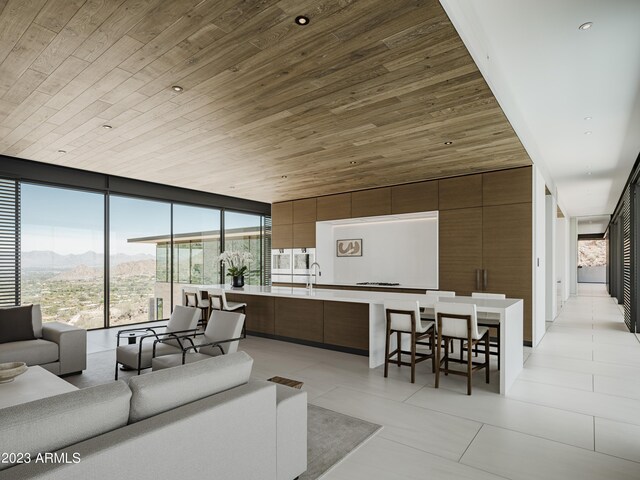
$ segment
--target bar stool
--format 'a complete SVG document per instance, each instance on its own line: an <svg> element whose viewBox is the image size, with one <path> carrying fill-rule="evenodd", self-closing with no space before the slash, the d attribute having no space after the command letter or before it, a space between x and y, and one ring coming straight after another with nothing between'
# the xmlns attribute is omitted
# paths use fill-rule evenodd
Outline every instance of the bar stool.
<svg viewBox="0 0 640 480"><path fill-rule="evenodd" d="M444 339L444 359L441 360L441 348L436 348L436 371L435 388L439 388L440 371L442 370L442 364L444 360L444 370L446 376L450 373L467 377L467 395L471 395L472 387L472 372L480 369L485 368L485 377L486 383L490 383L489 331L489 327L478 327L476 308L475 304L465 304L438 302L435 307L436 317L437 345L441 345ZM466 340L467 354L466 362L462 357L461 351L461 359L449 358L448 345L450 339L459 339ZM485 359L484 363L473 362L472 349L478 342L484 342L485 350ZM449 370L449 361L466 364L468 369L465 371Z"/></svg>
<svg viewBox="0 0 640 480"><path fill-rule="evenodd" d="M496 330L496 340L490 339L490 347L495 347L495 352L491 351L490 354L497 356L498 364L498 369L500 369L500 315L495 313L478 313L478 326L485 326ZM480 292L472 292L472 298L487 299L506 299L506 294L500 294ZM476 357L478 353L478 348L476 344Z"/></svg>
<svg viewBox="0 0 640 480"><path fill-rule="evenodd" d="M208 301L206 305L199 299L198 289L189 289L183 288L183 306L198 308L200 311L200 319L198 323L205 326L207 321L209 317L209 308Z"/></svg>
<svg viewBox="0 0 640 480"><path fill-rule="evenodd" d="M226 299L226 295L224 289L213 289L208 289L208 298L211 311L212 310L220 310L239 313L240 312L246 315L246 309L247 305L246 303L229 301ZM246 338L246 322L245 320L242 330L242 338Z"/></svg>
<svg viewBox="0 0 640 480"><path fill-rule="evenodd" d="M415 364L432 358L432 371L435 371L435 359L433 349L435 339L434 322L420 320L420 309L418 301L385 301L384 305L386 321L386 332L384 377L388 377L388 366L392 356L397 355L395 362L399 366L403 365L411 367L411 383L415 383ZM409 334L411 338L411 351L402 350L402 334ZM396 333L397 346L394 351L390 353L390 342L392 333ZM430 345L431 353L417 352L417 345ZM402 362L402 353L411 355L411 362ZM430 339L428 343L419 341L426 338Z"/></svg>
<svg viewBox="0 0 640 480"><path fill-rule="evenodd" d="M430 304L438 301L439 298L451 298L456 296L456 292L452 291L427 290L425 295L428 303ZM425 307L423 310L421 307L421 319L435 322L435 316L434 309L430 307ZM451 353L454 353L453 342L451 342ZM460 349L462 352L462 341L460 344Z"/></svg>

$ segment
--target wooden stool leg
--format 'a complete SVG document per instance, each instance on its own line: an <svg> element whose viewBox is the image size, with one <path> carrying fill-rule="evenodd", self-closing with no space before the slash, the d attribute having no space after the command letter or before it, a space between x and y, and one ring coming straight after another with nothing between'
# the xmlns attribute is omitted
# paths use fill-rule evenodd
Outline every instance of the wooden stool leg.
<svg viewBox="0 0 640 480"><path fill-rule="evenodd" d="M435 336L435 332L433 328L431 331L430 338L430 342L432 361L432 373L436 373L436 355L434 349L435 347L436 349ZM438 346L438 351L440 350Z"/></svg>
<svg viewBox="0 0 640 480"><path fill-rule="evenodd" d="M498 326L497 329L497 352L498 366L498 370L500 370L501 350L501 341L500 330L500 326Z"/></svg>
<svg viewBox="0 0 640 480"><path fill-rule="evenodd" d="M485 375L486 383L489 384L490 382L490 336L489 331L487 331L485 341Z"/></svg>
<svg viewBox="0 0 640 480"><path fill-rule="evenodd" d="M472 349L473 347L471 338L469 338L468 343L468 347L467 356L468 354L467 363L467 395L471 395L472 385L472 360L473 362Z"/></svg>
<svg viewBox="0 0 640 480"><path fill-rule="evenodd" d="M399 331L396 332L397 336L397 366L400 367L401 365L401 332Z"/></svg>
<svg viewBox="0 0 640 480"><path fill-rule="evenodd" d="M443 343L445 343L445 356L444 361L445 359L445 376L448 376L448 367L449 361L448 363L449 357L449 350L448 348L449 340L447 340Z"/></svg>
<svg viewBox="0 0 640 480"><path fill-rule="evenodd" d="M416 335L414 330L411 334L411 383L415 383L415 375L416 355Z"/></svg>
<svg viewBox="0 0 640 480"><path fill-rule="evenodd" d="M435 384L435 388L439 388L440 368L440 358L441 350L440 346L442 339L441 340L441 335L439 332L437 335L436 351L435 353L436 357Z"/></svg>
<svg viewBox="0 0 640 480"><path fill-rule="evenodd" d="M385 379L388 375L389 353L390 347L389 342L390 344L390 338L391 334L390 329L390 324L387 320L386 331L385 353L384 375Z"/></svg>

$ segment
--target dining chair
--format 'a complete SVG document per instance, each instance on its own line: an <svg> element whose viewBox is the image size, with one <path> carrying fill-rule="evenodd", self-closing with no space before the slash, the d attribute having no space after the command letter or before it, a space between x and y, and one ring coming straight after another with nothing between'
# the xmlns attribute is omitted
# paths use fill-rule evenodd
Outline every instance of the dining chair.
<svg viewBox="0 0 640 480"><path fill-rule="evenodd" d="M384 377L388 377L388 366L392 357L396 356L395 362L399 367L403 365L411 367L411 383L415 383L415 368L416 364L428 359L432 359L432 372L436 369L433 349L434 341L434 322L420 320L420 307L418 301L397 301L384 301L386 324L385 361L384 372ZM402 350L402 339L405 334L410 335L410 351ZM417 345L429 345L431 349L430 353L417 352ZM396 333L396 349L390 353L391 336ZM402 354L410 355L410 362L402 362ZM424 342L427 337L430 342Z"/></svg>
<svg viewBox="0 0 640 480"><path fill-rule="evenodd" d="M495 339L490 338L490 347L495 347L495 352L490 350L490 354L497 356L498 364L498 369L500 369L500 356L501 352L500 347L501 340L500 335L500 315L496 313L484 312L482 313L478 313L478 325L488 327L491 329L495 330L496 334ZM472 292L472 298L485 299L507 299L505 294L488 293L484 292ZM478 347L476 344L476 357L478 354Z"/></svg>
<svg viewBox="0 0 640 480"><path fill-rule="evenodd" d="M440 372L444 371L446 376L450 373L467 377L467 395L471 395L472 387L472 372L484 368L486 384L490 382L489 340L489 327L478 327L476 305L455 303L437 302L435 306L437 339L436 345L440 346L444 341L444 358L441 360L441 347L436 348L436 369L435 388L439 388ZM461 339L466 341L467 353L465 360L462 351L459 359L449 357L448 345L450 339ZM479 342L484 342L485 348L485 361L481 363L473 361L472 347ZM466 364L466 371L449 370L449 362ZM441 368L444 361L444 369Z"/></svg>
<svg viewBox="0 0 640 480"><path fill-rule="evenodd" d="M217 288L210 288L212 289L207 289L208 293L210 309L213 310L221 310L231 312L241 313L246 315L246 311L247 303L228 301L226 297L225 290ZM242 331L242 338L246 338L246 323L244 321Z"/></svg>

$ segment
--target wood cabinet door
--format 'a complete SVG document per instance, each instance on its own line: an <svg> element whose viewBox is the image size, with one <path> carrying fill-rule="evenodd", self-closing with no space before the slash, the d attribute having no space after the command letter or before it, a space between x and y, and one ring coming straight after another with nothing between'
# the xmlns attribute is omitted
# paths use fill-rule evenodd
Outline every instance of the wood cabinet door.
<svg viewBox="0 0 640 480"><path fill-rule="evenodd" d="M455 291L457 295L469 295L473 292L479 290L478 279L478 271L483 265L483 214L482 207L440 211L439 216L439 290Z"/></svg>
<svg viewBox="0 0 640 480"><path fill-rule="evenodd" d="M314 221L309 223L299 223L293 225L293 248L316 248L316 225Z"/></svg>
<svg viewBox="0 0 640 480"><path fill-rule="evenodd" d="M317 212L316 220L320 221L342 219L351 218L351 193L344 193L346 194L340 194L318 197L316 206Z"/></svg>
<svg viewBox="0 0 640 480"><path fill-rule="evenodd" d="M276 249L283 248L293 248L293 225L289 224L287 225L272 225L272 248Z"/></svg>
<svg viewBox="0 0 640 480"><path fill-rule="evenodd" d="M273 335L275 332L275 321L274 323L275 306L274 297L231 293L227 293L226 296L228 300L247 304L246 311L246 317L245 322L247 332L255 332Z"/></svg>
<svg viewBox="0 0 640 480"><path fill-rule="evenodd" d="M276 203L272 204L271 212L272 218L272 225L276 225L293 224L293 202L289 201L290 202L284 202Z"/></svg>
<svg viewBox="0 0 640 480"><path fill-rule="evenodd" d="M483 267L486 272L487 280L484 290L491 293L503 293L509 298L520 298L524 300L524 340L530 342L532 338L532 203L521 203L518 204L483 207Z"/></svg>
<svg viewBox="0 0 640 480"><path fill-rule="evenodd" d="M355 218L369 216L387 215L391 213L391 187L387 187L368 190L352 192L352 217Z"/></svg>
<svg viewBox="0 0 640 480"><path fill-rule="evenodd" d="M323 312L323 301L316 300L275 297L275 334L279 336L322 343L324 339Z"/></svg>
<svg viewBox="0 0 640 480"><path fill-rule="evenodd" d="M522 168L510 169L482 174L483 178L483 206L514 204L517 203L532 203L532 167L524 167Z"/></svg>
<svg viewBox="0 0 640 480"><path fill-rule="evenodd" d="M396 186L392 187L392 213L397 214L419 212L438 210L438 181L428 181L416 183Z"/></svg>
<svg viewBox="0 0 640 480"><path fill-rule="evenodd" d="M312 198L308 199L297 200L293 201L293 223L304 223L315 222L317 214L316 211L316 205L317 203L316 198Z"/></svg>
<svg viewBox="0 0 640 480"><path fill-rule="evenodd" d="M445 210L474 207L478 207L482 206L482 182L483 178L481 174L476 174L439 180L439 210Z"/></svg>
<svg viewBox="0 0 640 480"><path fill-rule="evenodd" d="M346 347L365 351L369 351L369 304L365 303L355 303L328 301L324 301L324 343L333 345Z"/></svg>

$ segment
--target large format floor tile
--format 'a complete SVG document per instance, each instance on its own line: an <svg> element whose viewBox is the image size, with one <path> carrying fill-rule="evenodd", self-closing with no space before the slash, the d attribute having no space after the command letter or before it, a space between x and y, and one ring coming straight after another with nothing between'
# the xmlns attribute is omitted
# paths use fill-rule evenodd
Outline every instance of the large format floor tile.
<svg viewBox="0 0 640 480"><path fill-rule="evenodd" d="M322 480L388 480L392 479L415 480L431 479L436 480L497 480L504 478L456 462L441 458L401 444L387 440L378 436L372 439L354 452L325 476Z"/></svg>
<svg viewBox="0 0 640 480"><path fill-rule="evenodd" d="M591 451L512 431L484 425L462 458L461 463L514 480L558 480L569 479L592 480L637 480L640 476L640 464Z"/></svg>
<svg viewBox="0 0 640 480"><path fill-rule="evenodd" d="M596 451L637 462L640 462L640 426L636 425L599 418L595 418L595 447Z"/></svg>
<svg viewBox="0 0 640 480"><path fill-rule="evenodd" d="M460 458L480 428L481 423L434 411L430 411L408 404L382 398L346 388L339 387L311 401L316 405L365 420L383 425L384 429L378 435L389 440L456 461Z"/></svg>
<svg viewBox="0 0 640 480"><path fill-rule="evenodd" d="M546 438L588 449L594 449L593 424L593 418L590 416L515 400L503 397L498 397L494 394L480 391L474 391L472 396L468 396L442 388L437 390L431 387L427 386L410 398L406 403L458 416L479 422Z"/></svg>

